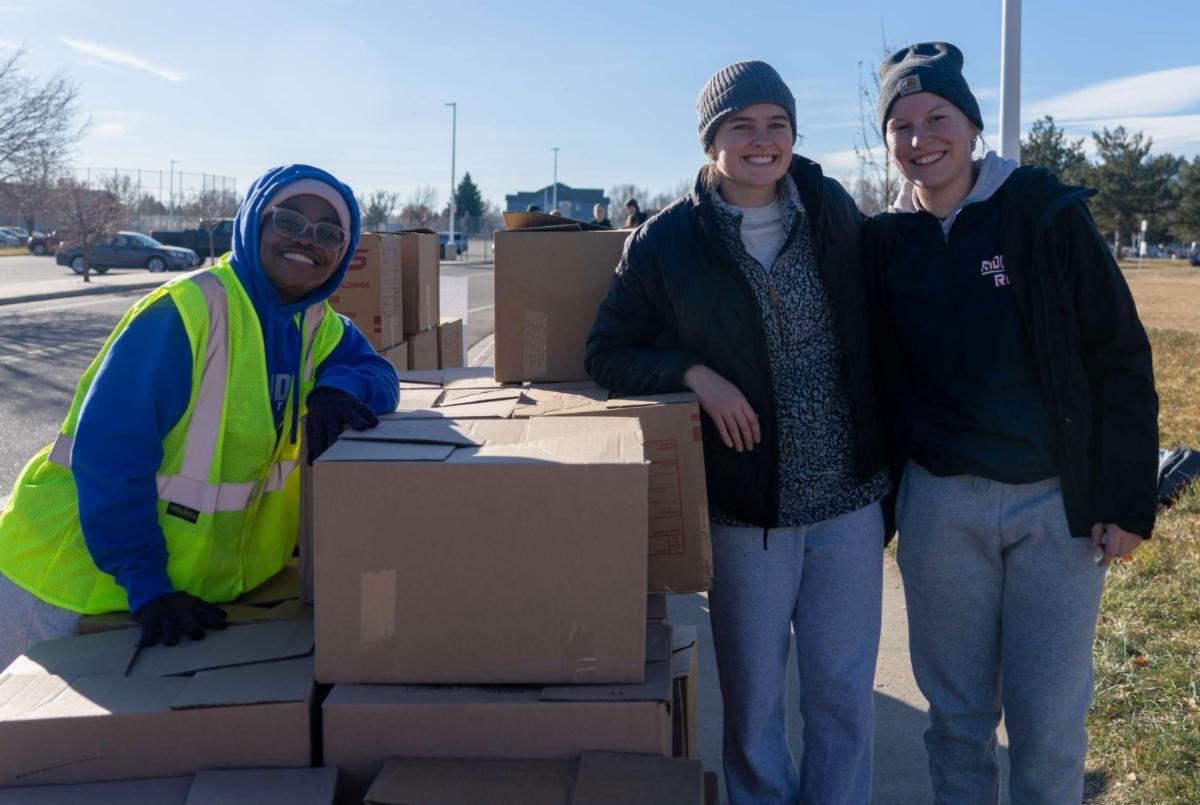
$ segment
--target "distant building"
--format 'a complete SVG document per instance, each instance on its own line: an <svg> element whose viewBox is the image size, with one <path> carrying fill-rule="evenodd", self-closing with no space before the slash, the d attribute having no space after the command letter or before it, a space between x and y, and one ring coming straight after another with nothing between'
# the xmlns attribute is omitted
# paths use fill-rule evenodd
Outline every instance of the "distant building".
<svg viewBox="0 0 1200 805"><path fill-rule="evenodd" d="M601 189L573 188L559 182L557 186L557 208L562 216L582 221L591 221L593 217L593 206L598 203L609 206L609 199ZM539 190L506 195L506 212L525 212L530 205L535 205L548 214L553 208L554 195L554 186L550 185Z"/></svg>

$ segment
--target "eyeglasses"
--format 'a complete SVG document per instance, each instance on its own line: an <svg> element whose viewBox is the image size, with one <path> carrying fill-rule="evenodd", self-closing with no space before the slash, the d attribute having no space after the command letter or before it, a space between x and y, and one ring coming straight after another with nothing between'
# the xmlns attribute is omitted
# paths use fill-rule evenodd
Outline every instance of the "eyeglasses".
<svg viewBox="0 0 1200 805"><path fill-rule="evenodd" d="M313 232L313 241L320 247L332 250L340 248L347 238L347 233L341 226L325 222L312 223L301 213L277 206L272 212L272 228L276 233L291 238L300 238L311 228Z"/></svg>

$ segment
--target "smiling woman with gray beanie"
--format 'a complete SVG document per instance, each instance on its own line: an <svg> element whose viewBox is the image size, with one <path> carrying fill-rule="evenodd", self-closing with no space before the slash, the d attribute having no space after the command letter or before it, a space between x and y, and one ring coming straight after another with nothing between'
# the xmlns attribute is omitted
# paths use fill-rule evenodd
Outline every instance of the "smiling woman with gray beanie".
<svg viewBox="0 0 1200 805"><path fill-rule="evenodd" d="M860 247L861 216L840 183L823 176L819 165L792 153L798 112L791 91L772 67L757 60L728 65L709 80L697 103L699 141L707 159L691 192L640 227L631 237L589 338L586 368L597 382L621 394L645 394L693 390L705 412L702 429L712 522L714 581L710 597L712 626L724 707L724 770L731 804L861 805L870 799L873 731L873 678L879 635L883 532L879 501L889 488L870 367ZM804 728L804 750L798 769L786 737L785 691L790 631L795 628Z"/></svg>
<svg viewBox="0 0 1200 805"><path fill-rule="evenodd" d="M990 152L972 159L984 123L962 72L963 54L952 44L930 41L899 50L882 64L879 116L890 156L904 180L893 211L871 220L866 236L883 386L903 471L896 515L914 675L930 705L930 725L925 734L935 799L943 805L995 805L1001 786L995 734L1003 710L1009 742L1011 800L1022 805L1079 804L1083 791L1093 638L1106 565L1150 536L1155 514L1157 456L1156 398L1148 342L1126 283L1084 205L1093 190L1063 185L1043 168L1019 165Z"/></svg>

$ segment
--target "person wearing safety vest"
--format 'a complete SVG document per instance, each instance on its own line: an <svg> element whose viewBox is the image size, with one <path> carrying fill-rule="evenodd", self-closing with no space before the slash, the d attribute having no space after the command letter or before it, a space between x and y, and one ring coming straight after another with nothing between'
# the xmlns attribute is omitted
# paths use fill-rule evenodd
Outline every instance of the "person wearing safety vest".
<svg viewBox="0 0 1200 805"><path fill-rule="evenodd" d="M378 423L376 414L394 410L398 394L397 374L347 318L334 313L326 300L341 284L360 238L360 213L352 190L325 171L302 164L271 169L252 184L236 215L233 250L212 267L175 278L140 300L126 313L82 377L56 441L29 460L0 516L0 670L35 641L73 634L80 615L128 609L141 627L141 644L176 644L182 635L201 640L206 630L223 628L226 614L214 604L231 601L281 570L294 552L299 516L300 421L304 421L309 462L350 426L361 431Z"/></svg>

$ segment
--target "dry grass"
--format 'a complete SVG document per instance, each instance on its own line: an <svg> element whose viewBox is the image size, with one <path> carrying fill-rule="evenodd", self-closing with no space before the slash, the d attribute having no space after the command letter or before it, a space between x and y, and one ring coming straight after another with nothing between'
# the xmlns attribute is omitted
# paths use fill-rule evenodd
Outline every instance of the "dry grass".
<svg viewBox="0 0 1200 805"><path fill-rule="evenodd" d="M1175 506L1160 513L1153 539L1140 548L1131 562L1112 567L1108 575L1095 646L1095 697L1089 719L1088 802L1098 805L1160 805L1164 803L1200 803L1200 484L1195 484ZM1191 269L1195 278L1172 266L1126 272L1153 344L1156 380L1160 398L1161 444L1165 447L1185 445L1200 449L1200 269ZM1158 329L1170 323L1180 329Z"/></svg>
<svg viewBox="0 0 1200 805"><path fill-rule="evenodd" d="M24 247L0 247L0 257L15 256L27 255L31 253Z"/></svg>
<svg viewBox="0 0 1200 805"><path fill-rule="evenodd" d="M1122 262L1123 272L1134 294L1140 315L1147 327L1200 332L1200 267L1190 267L1186 261L1145 261L1143 268L1138 269L1135 264Z"/></svg>

